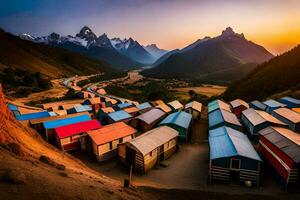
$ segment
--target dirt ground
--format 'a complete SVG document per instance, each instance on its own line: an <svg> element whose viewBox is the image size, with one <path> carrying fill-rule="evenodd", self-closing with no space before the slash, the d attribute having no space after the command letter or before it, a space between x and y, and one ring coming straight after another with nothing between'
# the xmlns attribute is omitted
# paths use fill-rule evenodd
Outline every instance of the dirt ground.
<svg viewBox="0 0 300 200"><path fill-rule="evenodd" d="M201 94L209 97L222 94L226 89L227 87L215 85L201 85L203 86L196 87L192 87L178 88L174 88L173 90L176 94L178 96L182 99L189 99L190 97L189 93L187 93L191 90L194 90L197 94Z"/></svg>
<svg viewBox="0 0 300 200"><path fill-rule="evenodd" d="M245 194L258 195L266 195L273 198L280 196L289 195L274 177L272 170L268 168L265 170L262 183L260 187L256 187L248 188L241 185L230 183L209 183L208 175L209 169L209 150L207 136L207 126L206 111L204 111L202 119L193 124L192 133L188 143L183 143L179 144L179 149L177 153L164 162L168 166L156 168L144 175L134 174L132 179L135 186L144 187L151 187L163 189L186 190L190 190L199 191L194 193L201 195L201 190L209 193L226 193L226 195L241 195ZM128 178L128 170L116 160L110 161L103 164L96 163L93 159L79 153L75 153L75 157L80 158L86 165L110 178L117 180L121 182L126 178ZM168 195L172 196L172 192ZM254 197L248 199L255 199Z"/></svg>

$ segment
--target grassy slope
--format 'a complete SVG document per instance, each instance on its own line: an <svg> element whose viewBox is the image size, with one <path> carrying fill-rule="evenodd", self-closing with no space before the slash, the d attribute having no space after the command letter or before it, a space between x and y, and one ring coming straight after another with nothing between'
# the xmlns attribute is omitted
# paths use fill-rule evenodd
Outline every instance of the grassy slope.
<svg viewBox="0 0 300 200"><path fill-rule="evenodd" d="M102 72L109 71L116 71L110 67L110 65L105 62L88 58L76 53L71 52L60 48L56 48L41 44L38 44L27 41L22 40L17 37L5 32L0 29L0 69L7 67L12 67L19 68L33 72L40 72L43 74L52 78L57 78L65 76L69 76L77 74L79 75L83 75Z"/></svg>
<svg viewBox="0 0 300 200"><path fill-rule="evenodd" d="M290 51L285 53L270 60L270 61L260 65L243 79L232 84L224 94L224 98L229 100L236 98L242 98L246 100L263 99L275 94L280 93L287 90L290 90L289 94L293 94L293 91L299 90L300 84L300 47L299 45Z"/></svg>

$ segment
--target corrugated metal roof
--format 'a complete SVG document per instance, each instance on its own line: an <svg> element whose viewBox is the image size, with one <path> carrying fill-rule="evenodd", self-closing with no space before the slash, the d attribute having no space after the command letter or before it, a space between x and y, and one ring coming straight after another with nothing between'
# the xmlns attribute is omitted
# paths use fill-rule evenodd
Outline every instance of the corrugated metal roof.
<svg viewBox="0 0 300 200"><path fill-rule="evenodd" d="M136 107L128 107L130 108L125 108L124 111L130 114L133 113L135 113L139 111L140 110Z"/></svg>
<svg viewBox="0 0 300 200"><path fill-rule="evenodd" d="M177 110L178 109L182 109L183 107L183 106L178 100L174 100L174 101L168 103L168 105L172 107L173 109Z"/></svg>
<svg viewBox="0 0 300 200"><path fill-rule="evenodd" d="M132 116L123 110L118 110L120 111L113 112L108 114L110 118L112 118L115 122L130 118L132 117Z"/></svg>
<svg viewBox="0 0 300 200"><path fill-rule="evenodd" d="M209 137L210 155L210 159L214 159L228 157L237 156L241 156L252 159L256 160L261 161L261 160L251 143L246 135L238 131L228 127L223 126L209 131Z"/></svg>
<svg viewBox="0 0 300 200"><path fill-rule="evenodd" d="M286 105L272 99L269 99L269 100L262 102L269 107L274 108L281 107L285 107Z"/></svg>
<svg viewBox="0 0 300 200"><path fill-rule="evenodd" d="M68 137L88 131L101 128L101 124L96 120L88 120L90 121L86 121L73 124L68 125L55 128L55 131L59 139L61 139L67 137Z"/></svg>
<svg viewBox="0 0 300 200"><path fill-rule="evenodd" d="M151 103L146 102L138 105L137 104L137 108L139 108L141 110L153 107L149 104Z"/></svg>
<svg viewBox="0 0 300 200"><path fill-rule="evenodd" d="M266 108L267 106L261 102L256 100L251 102L250 103L250 108L251 106L252 105L258 108L258 109L265 110L266 110Z"/></svg>
<svg viewBox="0 0 300 200"><path fill-rule="evenodd" d="M100 129L89 131L87 131L87 133L96 144L97 145L99 145L107 143L117 139L125 137L136 133L137 131L133 128L132 127L127 125L123 122L119 122L104 126Z"/></svg>
<svg viewBox="0 0 300 200"><path fill-rule="evenodd" d="M181 112L176 112L169 115L160 123L160 125L173 124L181 127L186 129L189 128L190 122L191 124L192 115L188 113L180 111Z"/></svg>
<svg viewBox="0 0 300 200"><path fill-rule="evenodd" d="M226 110L230 112L231 112L231 110L230 105L220 100L215 100L211 102L208 105L208 112L211 112L215 110L220 109Z"/></svg>
<svg viewBox="0 0 300 200"><path fill-rule="evenodd" d="M278 148L288 156L296 163L300 163L300 135L290 130L285 128L272 127L268 127L258 132L260 133L259 134L264 136L266 139Z"/></svg>
<svg viewBox="0 0 300 200"><path fill-rule="evenodd" d="M291 110L287 108L281 108L274 110L275 113L285 118L294 123L299 123L300 121L300 114Z"/></svg>
<svg viewBox="0 0 300 200"><path fill-rule="evenodd" d="M298 99L297 99L290 97L286 97L282 98L278 101L282 100L296 104L300 105L300 100Z"/></svg>
<svg viewBox="0 0 300 200"><path fill-rule="evenodd" d="M236 99L232 101L231 100L230 104L232 107L233 108L240 107L238 106L243 106L247 108L248 110L249 106L248 103L240 99Z"/></svg>
<svg viewBox="0 0 300 200"><path fill-rule="evenodd" d="M75 106L74 108L76 112L87 112L92 111L92 107L89 105L77 105L79 106Z"/></svg>
<svg viewBox="0 0 300 200"><path fill-rule="evenodd" d="M24 114L16 116L16 119L20 121L29 120L43 118L50 117L50 115L48 111L41 111L43 112L39 112Z"/></svg>
<svg viewBox="0 0 300 200"><path fill-rule="evenodd" d="M121 109L134 105L132 103L126 102L124 103L117 104L117 106Z"/></svg>
<svg viewBox="0 0 300 200"><path fill-rule="evenodd" d="M104 107L106 108L101 108L102 111L107 114L115 112L115 110L111 107Z"/></svg>
<svg viewBox="0 0 300 200"><path fill-rule="evenodd" d="M242 111L242 114L249 120L251 124L255 126L262 123L267 122L268 122L275 124L284 125L286 124L282 122L274 117L268 113L264 111L256 110L252 108Z"/></svg>
<svg viewBox="0 0 300 200"><path fill-rule="evenodd" d="M18 107L16 105L9 103L7 104L9 109L12 111L19 111Z"/></svg>
<svg viewBox="0 0 300 200"><path fill-rule="evenodd" d="M90 116L86 114L82 114L84 115L75 116L75 117L61 119L50 121L43 122L43 125L45 129L52 129L58 127L63 126L80 122L91 120Z"/></svg>
<svg viewBox="0 0 300 200"><path fill-rule="evenodd" d="M292 110L298 113L300 113L300 108L292 108Z"/></svg>
<svg viewBox="0 0 300 200"><path fill-rule="evenodd" d="M165 115L165 112L164 112L159 109L156 109L154 108L150 110L151 111L146 112L141 115L137 116L136 118L141 120L145 122L146 124L150 124L160 118Z"/></svg>
<svg viewBox="0 0 300 200"><path fill-rule="evenodd" d="M30 120L30 124L37 124L42 123L48 121L52 121L60 119L70 118L81 115L85 114L89 115L88 112L84 112L86 113L77 113L65 115L61 115L60 117L60 115L56 116L43 118Z"/></svg>
<svg viewBox="0 0 300 200"><path fill-rule="evenodd" d="M185 105L185 109L190 108L191 108L197 111L201 112L202 110L202 104L201 103L196 101L191 101L193 102L190 102Z"/></svg>
<svg viewBox="0 0 300 200"><path fill-rule="evenodd" d="M172 112L172 110L168 105L164 104L160 104L156 106L155 107L160 109L165 112L168 113Z"/></svg>
<svg viewBox="0 0 300 200"><path fill-rule="evenodd" d="M242 126L237 118L235 114L232 113L225 110L219 109L209 113L208 115L209 127L212 127L221 123L225 122L239 126Z"/></svg>
<svg viewBox="0 0 300 200"><path fill-rule="evenodd" d="M150 103L154 106L156 106L166 104L161 100L157 100Z"/></svg>
<svg viewBox="0 0 300 200"><path fill-rule="evenodd" d="M178 132L174 129L167 126L162 126L151 130L132 140L127 143L129 143L133 146L140 152L144 155L145 155L162 145L171 140L177 137L178 137Z"/></svg>

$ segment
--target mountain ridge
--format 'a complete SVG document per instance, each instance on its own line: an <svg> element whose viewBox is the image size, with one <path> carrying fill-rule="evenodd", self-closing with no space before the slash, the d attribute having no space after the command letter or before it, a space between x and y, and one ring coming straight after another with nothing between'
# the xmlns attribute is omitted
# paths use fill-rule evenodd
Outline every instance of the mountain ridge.
<svg viewBox="0 0 300 200"><path fill-rule="evenodd" d="M252 70L257 64L268 60L274 56L263 47L245 39L244 35L236 33L229 27L218 36L210 39L206 38L203 42L196 41L194 47L185 51L178 50L170 53L162 62L150 69L148 69L142 72L143 75L158 78L175 78L196 80L202 82L230 82L238 79L242 77Z"/></svg>

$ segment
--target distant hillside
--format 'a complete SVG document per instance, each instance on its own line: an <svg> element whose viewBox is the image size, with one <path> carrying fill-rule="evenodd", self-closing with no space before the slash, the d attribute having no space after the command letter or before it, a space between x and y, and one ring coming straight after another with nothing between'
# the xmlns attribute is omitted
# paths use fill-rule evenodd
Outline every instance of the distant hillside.
<svg viewBox="0 0 300 200"><path fill-rule="evenodd" d="M285 53L270 60L270 61L260 65L254 70L241 80L233 83L224 94L224 98L229 99L242 98L246 100L260 99L260 100L275 94L288 90L295 90L295 91L300 89L300 45L291 50Z"/></svg>
<svg viewBox="0 0 300 200"><path fill-rule="evenodd" d="M196 41L195 44L189 46L186 50L173 53L164 61L153 68L143 71L142 75L159 78L176 78L198 80L204 82L229 82L241 78L254 68L256 64L268 60L274 56L265 49L265 48L245 39L244 35L235 33L231 28L227 28L220 36L213 38L207 38L203 41ZM168 55L167 54L160 59L161 60Z"/></svg>
<svg viewBox="0 0 300 200"><path fill-rule="evenodd" d="M0 71L6 68L11 67L24 70L31 72L38 72L51 78L56 78L75 75L85 75L94 73L105 72L115 72L116 70L112 68L109 64L103 61L96 60L88 58L77 53L72 52L59 48L52 47L44 44L39 44L24 40L5 32L0 29Z"/></svg>

